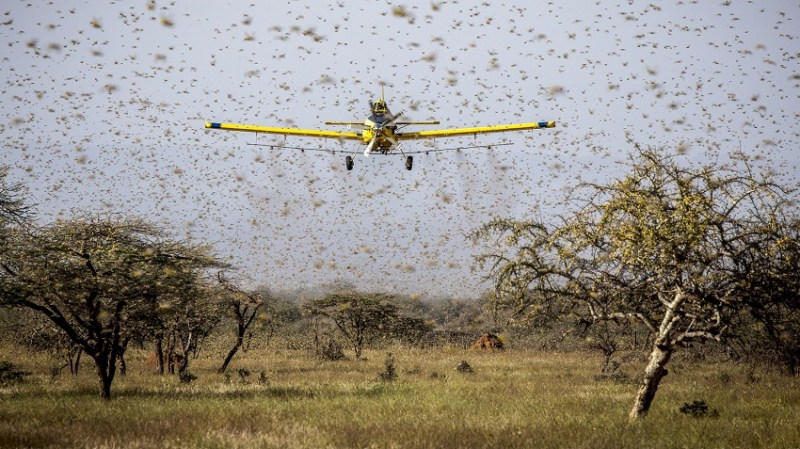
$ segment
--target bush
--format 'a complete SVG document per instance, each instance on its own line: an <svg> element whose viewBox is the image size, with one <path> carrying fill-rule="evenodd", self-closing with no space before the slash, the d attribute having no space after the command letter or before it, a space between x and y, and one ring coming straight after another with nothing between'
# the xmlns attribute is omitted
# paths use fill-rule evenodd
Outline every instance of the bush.
<svg viewBox="0 0 800 449"><path fill-rule="evenodd" d="M719 417L719 412L715 409L710 409L707 403L703 400L696 400L689 403L685 403L678 409L681 413L689 415L695 418L715 417Z"/></svg>
<svg viewBox="0 0 800 449"><path fill-rule="evenodd" d="M389 382L393 381L397 379L397 375L396 370L394 363L394 358L392 353L387 353L387 356L385 360L385 368L383 372L379 373L379 377L381 381Z"/></svg>
<svg viewBox="0 0 800 449"><path fill-rule="evenodd" d="M621 370L614 370L616 371L605 373L601 373L594 376L593 377L596 382L609 382L622 385L637 385L640 383L640 379L625 372Z"/></svg>
<svg viewBox="0 0 800 449"><path fill-rule="evenodd" d="M340 344L333 338L329 338L326 344L321 345L317 350L317 356L322 359L331 361L335 361L340 360L345 358L343 350Z"/></svg>
<svg viewBox="0 0 800 449"><path fill-rule="evenodd" d="M186 371L182 371L179 373L179 377L180 383L185 384L189 384L198 378L198 377L187 370Z"/></svg>
<svg viewBox="0 0 800 449"><path fill-rule="evenodd" d="M640 383L640 379L631 376L620 368L623 362L616 360L612 360L606 353L606 359L603 367L600 373L594 376L593 377L596 382L610 382L623 385L635 385Z"/></svg>
<svg viewBox="0 0 800 449"><path fill-rule="evenodd" d="M11 362L7 361L0 361L0 386L11 386L23 382L31 373L22 370Z"/></svg>
<svg viewBox="0 0 800 449"><path fill-rule="evenodd" d="M460 362L458 366L456 367L456 371L463 373L471 374L474 373L474 369L470 366L468 362L464 360Z"/></svg>

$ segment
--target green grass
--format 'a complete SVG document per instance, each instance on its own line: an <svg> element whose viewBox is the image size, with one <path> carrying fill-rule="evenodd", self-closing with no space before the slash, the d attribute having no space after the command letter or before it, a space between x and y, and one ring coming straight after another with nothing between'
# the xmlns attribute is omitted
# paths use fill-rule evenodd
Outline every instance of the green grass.
<svg viewBox="0 0 800 449"><path fill-rule="evenodd" d="M46 358L0 347L0 360L9 360L34 373L25 384L0 389L0 447L84 447L327 448L373 447L378 448L518 448L541 447L602 448L700 447L709 448L800 448L800 381L764 373L753 383L743 367L733 365L676 363L663 383L648 417L632 424L627 418L636 386L594 379L602 360L594 354L512 351L494 353L454 350L417 350L393 348L399 380L389 383L378 381L386 351L367 351L368 361L320 362L302 351L260 350L238 355L230 369L230 383L214 372L222 357L194 361L191 369L199 378L190 385L180 385L176 376L159 376L144 366L145 353L129 355L129 374L114 381L112 401L100 400L95 377L88 362L79 377L64 375L52 382ZM703 399L721 415L717 418L694 419L677 411L684 402ZM454 368L465 359L476 369L474 374L461 374ZM244 384L235 371L244 366L252 373ZM269 385L258 385L259 371L266 371ZM623 367L635 377L641 365Z"/></svg>

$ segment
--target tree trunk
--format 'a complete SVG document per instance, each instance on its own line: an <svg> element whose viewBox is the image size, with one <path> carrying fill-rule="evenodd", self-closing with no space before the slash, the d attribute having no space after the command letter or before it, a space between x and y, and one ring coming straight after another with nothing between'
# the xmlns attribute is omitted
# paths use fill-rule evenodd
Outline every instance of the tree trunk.
<svg viewBox="0 0 800 449"><path fill-rule="evenodd" d="M668 373L666 366L674 350L671 346L666 346L654 345L649 362L645 370L643 379L634 402L634 405L629 415L630 419L633 420L640 418L646 415L650 407L659 386L660 382Z"/></svg>
<svg viewBox="0 0 800 449"><path fill-rule="evenodd" d="M124 377L127 373L127 365L126 361L124 357L124 353L126 352L128 343L129 343L129 339L126 338L123 342L119 350L119 355L118 353L117 358L119 365L119 373Z"/></svg>
<svg viewBox="0 0 800 449"><path fill-rule="evenodd" d="M101 379L101 392L100 396L104 399L109 400L111 399L111 387L112 381L110 377L104 376Z"/></svg>
<svg viewBox="0 0 800 449"><path fill-rule="evenodd" d="M189 331L187 337L185 341L181 338L180 339L182 355L178 368L179 375L184 373L188 370L190 353L191 352L194 339L193 331Z"/></svg>
<svg viewBox="0 0 800 449"><path fill-rule="evenodd" d="M163 346L163 336L160 335L155 338L154 347L154 353L158 371L159 375L163 375L165 370L165 364Z"/></svg>
<svg viewBox="0 0 800 449"><path fill-rule="evenodd" d="M108 354L99 354L93 356L96 365L100 386L100 397L104 399L111 399L111 387L116 370L116 360L112 361Z"/></svg>
<svg viewBox="0 0 800 449"><path fill-rule="evenodd" d="M243 336L239 335L233 348L229 352L226 357L222 365L218 370L218 374L223 374L226 370L230 362L237 352L239 348L243 345Z"/></svg>
<svg viewBox="0 0 800 449"><path fill-rule="evenodd" d="M361 333L356 330L356 334L354 336L353 346L356 360L362 360L363 337Z"/></svg>
<svg viewBox="0 0 800 449"><path fill-rule="evenodd" d="M83 351L82 347L76 346L69 349L66 357L68 365L70 369L70 374L74 376L78 376L78 370L80 362L81 355Z"/></svg>
<svg viewBox="0 0 800 449"><path fill-rule="evenodd" d="M169 374L175 374L175 365L177 357L177 354L175 350L176 345L174 336L169 336L167 344L167 349L165 359L167 365L167 369Z"/></svg>
<svg viewBox="0 0 800 449"><path fill-rule="evenodd" d="M647 414L661 381L668 373L666 367L676 347L674 342L671 338L675 324L681 320L682 314L678 311L687 298L682 289L677 288L673 299L667 306L658 331L654 334L653 347L648 364L645 370L643 379L634 402L635 403L628 417L633 420L643 417Z"/></svg>
<svg viewBox="0 0 800 449"><path fill-rule="evenodd" d="M222 365L218 370L218 373L223 374L226 370L228 365L237 352L244 344L244 337L248 327L255 317L255 314L258 309L258 306L253 312L252 316L246 321L247 308L242 309L240 304L237 304L234 312L237 318L237 336L235 344L226 357Z"/></svg>

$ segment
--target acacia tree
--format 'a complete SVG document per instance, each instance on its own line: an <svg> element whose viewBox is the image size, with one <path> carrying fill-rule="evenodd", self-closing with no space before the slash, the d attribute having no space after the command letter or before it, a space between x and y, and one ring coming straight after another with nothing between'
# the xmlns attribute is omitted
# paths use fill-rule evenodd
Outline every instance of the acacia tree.
<svg viewBox="0 0 800 449"><path fill-rule="evenodd" d="M163 375L165 364L170 374L174 374L176 366L179 374L184 374L188 370L191 359L196 357L205 339L210 335L221 320L224 313L224 304L218 286L214 284L208 271L204 269L185 271L172 279L175 283L175 287L168 290L158 299L158 310L147 320L142 335L156 340L155 347L159 373ZM223 267L218 262L210 267L217 268Z"/></svg>
<svg viewBox="0 0 800 449"><path fill-rule="evenodd" d="M160 303L164 298L184 295L196 284L199 271L218 263L207 255L205 249L166 239L156 227L141 220L128 220L93 218L85 220L60 221L20 238L11 255L3 259L2 299L5 304L27 308L42 314L58 327L94 361L100 383L100 397L110 398L118 360L123 356L126 344L141 328L140 323L149 321L159 313Z"/></svg>
<svg viewBox="0 0 800 449"><path fill-rule="evenodd" d="M18 224L26 222L29 218L30 208L24 204L23 196L24 190L24 186L17 183L11 184L7 182L8 172L8 167L4 165L0 167L0 232L10 225L15 223Z"/></svg>
<svg viewBox="0 0 800 449"><path fill-rule="evenodd" d="M67 337L64 332L41 314L28 309L18 308L5 311L0 317L0 335L17 345L23 346L36 351L47 352L56 360L63 364L51 367L53 375L60 374L65 368L69 368L70 374L77 376L79 371L81 357L83 353L82 349Z"/></svg>
<svg viewBox="0 0 800 449"><path fill-rule="evenodd" d="M220 284L225 291L225 308L234 315L236 322L236 337L234 345L229 351L217 373L224 373L236 353L244 346L245 336L248 330L258 316L260 310L270 298L269 293L265 290L258 290L250 292L243 290L232 283L221 272L218 276Z"/></svg>
<svg viewBox="0 0 800 449"><path fill-rule="evenodd" d="M765 245L762 251L752 254L753 258L741 261L743 265L748 271L758 274L751 276L751 282L748 286L751 300L746 303L749 314L739 316L741 327L735 335L737 343L745 343L745 349L750 355L766 360L781 367L787 375L797 375L800 371L800 217L796 216L785 221L776 231L770 245ZM768 301L760 301L764 296L773 299Z"/></svg>
<svg viewBox="0 0 800 449"><path fill-rule="evenodd" d="M397 317L397 307L391 303L393 296L385 293L365 293L352 290L341 290L329 293L322 297L311 301L305 306L305 310L309 315L326 317L333 321L339 330L351 345L354 351L356 359L360 359L364 345L379 335L389 331L393 319Z"/></svg>
<svg viewBox="0 0 800 449"><path fill-rule="evenodd" d="M777 295L769 287L753 291L754 284L795 282L784 289L798 293L796 278L787 272L796 264L796 236L786 232L786 214L791 214L790 190L755 175L743 157L730 166L710 165L694 169L680 167L673 158L658 151L638 148L629 174L611 183L582 185L581 208L565 216L559 224L496 219L475 232L475 237L494 242L494 250L477 258L489 267L499 296L524 308L541 306L541 302L569 300L587 322L635 320L653 333L651 352L630 415L632 419L646 415L675 350L688 344L728 338L736 313L754 306L784 301L788 295ZM779 255L785 262L772 260Z"/></svg>
<svg viewBox="0 0 800 449"><path fill-rule="evenodd" d="M0 166L0 261L3 269L0 275L8 274L6 267L11 261L10 259L13 248L19 236L24 233L24 229L29 224L30 214L30 208L25 204L23 199L24 187L20 184L11 184L7 181L8 171L8 166ZM0 283L4 278L0 277Z"/></svg>

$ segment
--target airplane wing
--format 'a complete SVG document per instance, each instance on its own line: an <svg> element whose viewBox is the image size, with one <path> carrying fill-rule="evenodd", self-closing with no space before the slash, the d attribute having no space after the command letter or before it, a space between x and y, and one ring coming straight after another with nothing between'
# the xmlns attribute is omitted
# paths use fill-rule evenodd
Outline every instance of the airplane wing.
<svg viewBox="0 0 800 449"><path fill-rule="evenodd" d="M394 124L399 126L416 125L436 125L441 123L437 120L423 121L398 121L400 120L393 122Z"/></svg>
<svg viewBox="0 0 800 449"><path fill-rule="evenodd" d="M497 147L510 145L514 144L510 142L500 142L498 143L491 144L471 145L454 147L442 148L430 148L422 150L405 151L401 154L406 155L426 154L424 155L435 153L456 151L458 152L466 150L475 149L487 149L491 150Z"/></svg>
<svg viewBox="0 0 800 449"><path fill-rule="evenodd" d="M556 125L556 121L543 121L529 123L497 125L481 127L429 130L411 132L397 133L394 135L399 139L404 140L454 136L476 134L485 133L500 132L515 131L531 129L552 128Z"/></svg>
<svg viewBox="0 0 800 449"><path fill-rule="evenodd" d="M272 150L279 149L283 149L298 150L302 152L308 151L311 152L327 153L332 154L343 154L356 155L361 154L361 151L350 150L344 149L331 149L320 147L302 147L283 145L274 144L254 143L246 143L251 146L267 147Z"/></svg>
<svg viewBox="0 0 800 449"><path fill-rule="evenodd" d="M358 126L362 126L362 127L366 126L364 122L362 120L361 122L355 121L325 121L326 126L327 125L337 125Z"/></svg>
<svg viewBox="0 0 800 449"><path fill-rule="evenodd" d="M361 139L361 134L349 131L345 132L321 130L270 127L247 125L229 123L205 122L205 128L210 129L217 129L235 131L243 131L261 133L268 133L288 135L293 135L317 137L328 138L349 139L353 139L357 140Z"/></svg>

